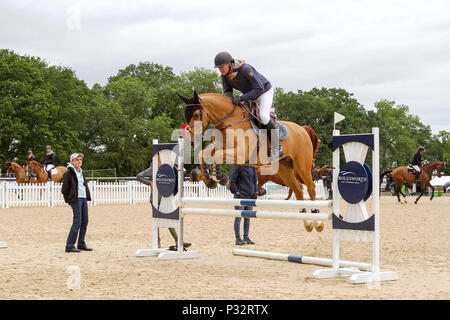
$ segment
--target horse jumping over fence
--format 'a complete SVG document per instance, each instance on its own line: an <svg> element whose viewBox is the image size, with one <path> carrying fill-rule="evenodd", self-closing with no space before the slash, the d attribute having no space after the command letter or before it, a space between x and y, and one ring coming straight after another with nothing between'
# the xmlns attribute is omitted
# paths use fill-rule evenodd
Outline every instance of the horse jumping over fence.
<svg viewBox="0 0 450 320"><path fill-rule="evenodd" d="M30 169L35 171L37 175L37 179L39 183L47 183L48 179L48 175L45 171L43 165L36 161L26 161L26 162ZM67 168L63 166L59 166L51 170L55 170L58 172L52 173L52 178L50 179L54 182L62 182L64 174L67 170Z"/></svg>
<svg viewBox="0 0 450 320"><path fill-rule="evenodd" d="M247 165L257 166L271 164L267 159L266 149L257 150L257 146L250 143L258 140L250 121L251 115L247 107L234 105L231 98L214 93L198 94L194 91L194 98L188 98L178 95L186 104L185 117L189 127L185 129L191 135L191 141L195 140L195 136L203 133L210 123L217 130L221 132L226 143L222 141L222 147L211 150L212 162L214 166L230 160L236 161L239 157L244 156L243 163ZM319 140L314 130L308 127L303 127L295 123L286 121L279 121L287 128L288 138L279 142L283 150L283 156L275 161L278 162L278 174L288 187L293 190L298 200L303 200L302 186L295 176L297 174L304 182L311 200L315 200L315 186L311 174L314 162L314 156L318 150ZM199 154L201 174L206 177L204 181L209 185L210 180L215 180L222 184L229 183L226 175L213 172L209 179L205 171L206 155L203 149ZM313 222L304 220L304 224L306 231L313 231ZM244 143L239 143L235 132L245 133ZM324 226L322 222L314 224L317 231L321 231ZM257 153L256 164L250 163L251 155ZM196 132L195 123L201 123L201 132Z"/></svg>
<svg viewBox="0 0 450 320"><path fill-rule="evenodd" d="M429 183L432 178L432 174L435 169L439 178L444 175L445 167L445 162L434 161L421 167L420 180L420 185L421 193L417 198L414 203L416 204L422 196L424 192L426 185L432 189L430 200L432 200L434 196L434 187ZM396 192L398 202L402 203L407 203L405 194L403 194L402 189L404 182L408 182L412 184L416 183L414 174L409 174L406 166L402 166L397 168L392 171L392 177L395 181L397 185ZM399 193L404 197L403 201L401 201Z"/></svg>

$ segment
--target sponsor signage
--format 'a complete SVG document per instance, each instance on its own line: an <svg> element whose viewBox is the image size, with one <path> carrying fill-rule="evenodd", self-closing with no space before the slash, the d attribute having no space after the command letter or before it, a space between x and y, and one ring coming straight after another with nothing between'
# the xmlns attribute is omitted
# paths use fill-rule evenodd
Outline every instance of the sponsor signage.
<svg viewBox="0 0 450 320"><path fill-rule="evenodd" d="M338 188L339 192L343 199L349 203L355 204L365 199L367 195L370 195L369 188L370 181L368 173L363 165L355 161L350 161L345 164L341 169L338 176Z"/></svg>
<svg viewBox="0 0 450 320"><path fill-rule="evenodd" d="M168 197L172 195L178 193L176 192L177 186L177 178L176 171L171 166L167 164L162 164L158 169L156 176L156 184L159 194L164 197Z"/></svg>

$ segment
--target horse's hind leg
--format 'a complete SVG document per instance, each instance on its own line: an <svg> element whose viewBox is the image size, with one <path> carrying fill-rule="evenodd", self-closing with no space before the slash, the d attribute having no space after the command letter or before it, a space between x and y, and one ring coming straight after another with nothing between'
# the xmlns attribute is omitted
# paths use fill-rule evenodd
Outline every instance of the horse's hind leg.
<svg viewBox="0 0 450 320"><path fill-rule="evenodd" d="M315 190L315 185L313 180L310 171L307 166L297 166L296 169L299 176L300 176L307 187L307 189L309 196L311 200L315 200L316 193ZM316 231L321 232L324 228L324 223L321 221L314 221L314 226L316 230ZM312 209L311 211L312 213L316 213L321 212L317 209Z"/></svg>
<svg viewBox="0 0 450 320"><path fill-rule="evenodd" d="M301 189L302 187L300 183L293 173L294 173L292 169L289 167L280 163L279 166L279 171L278 173L281 178L288 187L293 190L293 191L296 196L297 200L303 200L303 194ZM313 222L304 220L304 226L307 232L311 232L313 229Z"/></svg>

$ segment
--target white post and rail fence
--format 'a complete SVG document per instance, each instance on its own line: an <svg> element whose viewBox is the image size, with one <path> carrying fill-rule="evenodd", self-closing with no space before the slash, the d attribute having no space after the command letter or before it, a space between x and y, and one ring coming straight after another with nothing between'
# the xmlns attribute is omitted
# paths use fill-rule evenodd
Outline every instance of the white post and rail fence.
<svg viewBox="0 0 450 320"><path fill-rule="evenodd" d="M53 207L56 206L61 206L65 204L63 197L61 193L62 184L51 182L44 184L18 184L14 182L2 181L0 184L0 208L39 206ZM137 181L124 181L126 183L89 181L88 183L92 200L89 204L94 206L104 204L127 204L131 205L139 203L148 203L150 199L151 191L150 187ZM184 194L189 197L198 198L215 198L232 199L234 195L225 187L219 186L215 189L208 189L203 182L187 182L184 183ZM276 184L268 181L264 186L268 192L262 199L282 200L286 198L288 194L288 188ZM325 199L326 192L322 181L316 182L316 197L319 199ZM304 193L307 199L307 195L306 189ZM292 199L295 199L294 194Z"/></svg>

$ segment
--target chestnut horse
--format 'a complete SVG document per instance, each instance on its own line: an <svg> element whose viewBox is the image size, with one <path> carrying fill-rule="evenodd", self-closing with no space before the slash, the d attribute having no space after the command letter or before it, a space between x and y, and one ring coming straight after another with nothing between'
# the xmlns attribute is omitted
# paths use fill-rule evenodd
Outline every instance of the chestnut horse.
<svg viewBox="0 0 450 320"><path fill-rule="evenodd" d="M7 174L10 175L13 171L15 174L16 182L19 183L28 183L25 170L23 167L18 164L14 162L8 162L7 165ZM30 183L39 183L35 177L32 177L29 182Z"/></svg>
<svg viewBox="0 0 450 320"><path fill-rule="evenodd" d="M45 171L43 165L36 161L26 161L27 164L30 169L35 171L37 175L37 179L39 183L47 183L48 179L48 175ZM56 174L52 174L51 179L54 182L62 182L64 174L67 170L67 168L63 166L59 166L51 170L57 169L57 173Z"/></svg>
<svg viewBox="0 0 450 320"><path fill-rule="evenodd" d="M425 165L421 167L422 171L419 177L420 181L420 185L421 193L415 201L414 203L417 204L417 203L423 194L426 186L430 187L432 189L432 193L430 199L431 201L434 196L434 187L429 183L432 178L432 174L434 170L437 170L438 177L444 176L445 164L446 163L442 162L435 161ZM401 192L404 182L408 182L412 184L416 183L415 179L415 175L408 174L406 166L402 166L397 168L392 171L392 177L395 181L397 185L396 191L398 202L402 203L399 193L404 197L403 203L407 203L406 198L402 191Z"/></svg>
<svg viewBox="0 0 450 320"><path fill-rule="evenodd" d="M214 141L211 147L199 152L200 168L208 187L210 180L215 180L222 184L229 183L228 176L214 172L208 178L205 168L205 163L211 161L214 170L217 164L235 162L243 161L238 164L243 165L257 166L271 164L267 159L265 148L257 149L257 136L253 130L249 119L252 117L247 108L241 105L237 106L233 104L231 98L216 93L209 93L198 95L195 91L193 99L178 95L186 103L185 116L188 126L186 130L190 135L192 142L202 134L210 124L223 135L224 141ZM278 165L278 174L288 187L293 190L298 200L303 200L302 186L295 176L297 174L305 183L311 200L315 200L315 187L311 173L314 161L314 156L318 149L319 139L311 128L307 129L293 122L281 121L288 131L288 138L280 142L284 155L273 164ZM304 220L305 229L309 232L315 227L317 231L323 231L323 222L318 223ZM257 154L255 163L250 163L251 155ZM244 139L240 144L237 137L242 135Z"/></svg>

